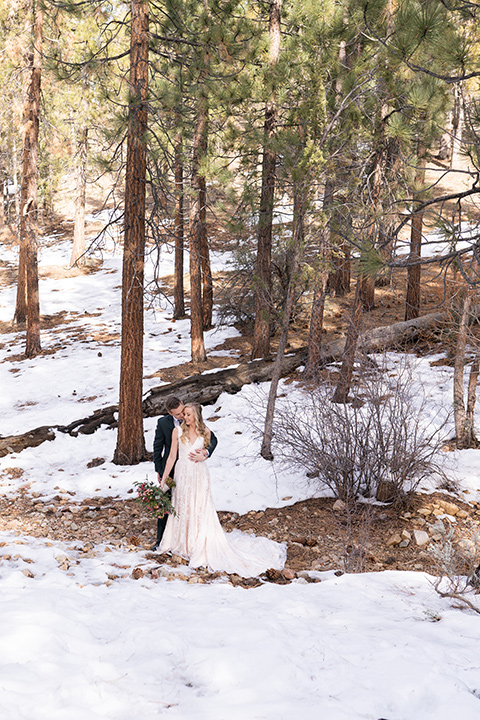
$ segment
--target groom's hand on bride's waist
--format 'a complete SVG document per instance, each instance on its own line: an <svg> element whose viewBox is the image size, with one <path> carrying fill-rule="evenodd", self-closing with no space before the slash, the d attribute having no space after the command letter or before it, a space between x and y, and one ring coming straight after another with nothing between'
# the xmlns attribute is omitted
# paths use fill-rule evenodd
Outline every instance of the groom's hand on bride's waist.
<svg viewBox="0 0 480 720"><path fill-rule="evenodd" d="M190 451L189 455L189 459L194 462L201 462L207 459L208 455L208 451L204 449L198 449L194 451Z"/></svg>

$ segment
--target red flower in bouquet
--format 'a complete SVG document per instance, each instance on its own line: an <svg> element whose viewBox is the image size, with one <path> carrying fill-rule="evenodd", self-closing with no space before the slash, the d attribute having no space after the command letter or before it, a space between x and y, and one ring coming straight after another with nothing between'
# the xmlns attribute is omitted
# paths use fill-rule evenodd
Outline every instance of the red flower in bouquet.
<svg viewBox="0 0 480 720"><path fill-rule="evenodd" d="M137 498L134 500L147 508L155 517L161 518L168 514L176 515L176 512L167 493L161 490L160 486L155 482L143 481L145 482L135 482L134 485L137 490ZM167 484L170 486L167 479Z"/></svg>

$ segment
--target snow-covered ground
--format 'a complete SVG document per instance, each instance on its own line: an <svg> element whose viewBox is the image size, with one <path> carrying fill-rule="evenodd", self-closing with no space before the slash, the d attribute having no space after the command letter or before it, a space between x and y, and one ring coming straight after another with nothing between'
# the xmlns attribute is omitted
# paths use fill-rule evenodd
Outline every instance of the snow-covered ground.
<svg viewBox="0 0 480 720"><path fill-rule="evenodd" d="M206 586L163 577L132 579L132 569L148 564L144 551L98 545L90 554L75 545L21 536L2 530L0 517L0 712L4 720L130 720L162 717L217 720L448 720L457 717L467 720L480 718L480 616L454 608L449 600L438 597L427 574L399 572L335 576L334 572L316 573L321 582L312 584L300 579L286 586L267 584L246 591L220 581ZM9 360L24 350L22 334L3 334L0 350L0 433L5 436L48 424L68 423L118 399L119 349L121 259L112 245L99 272L75 278L40 281L42 313L67 312L63 327L42 333L43 347L62 342L62 350L32 360ZM220 442L209 463L217 509L241 512L290 504L315 492L303 476L259 459L254 427L265 387L247 387L236 396L222 395L215 406L204 410ZM70 437L59 434L56 440L0 459L0 493L11 494L23 489L47 500L61 489L75 493L75 500L94 495L126 496L134 481L154 476L149 463L126 469L111 464L116 433L103 429L91 436ZM189 359L188 321L172 322L167 308L158 307L146 312L145 375ZM415 370L424 385L430 417L451 404L451 368L430 366L428 359L421 359ZM456 452L453 472L467 500L480 498L479 451ZM70 249L65 243L47 244L39 261L44 265L67 265ZM0 292L0 321L12 319L14 288ZM208 351L236 332L232 327L206 333ZM146 445L152 446L155 419L145 421ZM159 275L172 272L172 255L164 255ZM96 456L107 459L100 467L87 468L87 463ZM7 468L23 468L22 477L2 472ZM229 257L218 254L213 260L222 268ZM286 384L281 391L293 396L299 389ZM145 391L160 382L153 378L145 380ZM2 259L15 262L14 254L4 253Z"/></svg>
<svg viewBox="0 0 480 720"><path fill-rule="evenodd" d="M327 572L319 584L266 585L251 591L224 585L191 585L180 581L123 579L108 586L102 583L102 572L111 572L113 559L121 565L132 563L131 555L122 558L118 552L69 574L59 569L56 557L64 548L36 541L4 538L6 551L34 561L27 565L21 560L1 568L0 703L3 718L33 720L151 719L161 717L210 720L290 720L295 717L304 720L453 720L475 720L479 717L480 685L478 654L480 619L455 609L437 596L425 574L389 572L338 577ZM20 568L28 567L36 577L26 578Z"/></svg>

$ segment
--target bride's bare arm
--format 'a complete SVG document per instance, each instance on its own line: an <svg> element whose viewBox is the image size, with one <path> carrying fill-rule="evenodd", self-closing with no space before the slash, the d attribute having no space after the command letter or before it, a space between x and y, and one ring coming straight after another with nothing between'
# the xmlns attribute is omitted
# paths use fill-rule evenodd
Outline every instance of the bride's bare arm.
<svg viewBox="0 0 480 720"><path fill-rule="evenodd" d="M174 428L172 435L172 442L170 451L167 460L160 484L162 489L164 490L166 486L165 481L168 477L172 469L175 462L177 456L178 446L178 429Z"/></svg>

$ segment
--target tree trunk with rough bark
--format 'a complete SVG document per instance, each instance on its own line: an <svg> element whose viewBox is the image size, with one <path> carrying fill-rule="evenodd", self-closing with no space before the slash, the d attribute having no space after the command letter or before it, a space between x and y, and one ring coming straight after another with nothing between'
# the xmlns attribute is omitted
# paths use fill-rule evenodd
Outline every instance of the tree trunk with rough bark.
<svg viewBox="0 0 480 720"><path fill-rule="evenodd" d="M174 226L175 248L174 291L174 319L180 319L185 317L184 284L184 198L183 175L183 147L181 134L177 134L174 145L175 181L175 211Z"/></svg>
<svg viewBox="0 0 480 720"><path fill-rule="evenodd" d="M335 269L329 274L327 282L327 287L330 292L334 293L336 297L344 297L350 290L351 275L350 262L350 246L346 243L342 243L332 249L332 263Z"/></svg>
<svg viewBox="0 0 480 720"><path fill-rule="evenodd" d="M451 139L450 167L452 168L462 154L462 138L464 118L463 83L456 83L454 89L454 102L452 122Z"/></svg>
<svg viewBox="0 0 480 720"><path fill-rule="evenodd" d="M336 388L332 398L333 402L342 403L347 403L352 381L357 344L360 332L363 314L363 307L361 297L361 284L359 278L357 282L353 308L347 334L343 356L342 364Z"/></svg>
<svg viewBox="0 0 480 720"><path fill-rule="evenodd" d="M373 276L366 274L362 274L359 278L360 288L360 292L362 307L365 312L369 312L375 308L375 279Z"/></svg>
<svg viewBox="0 0 480 720"><path fill-rule="evenodd" d="M298 271L298 263L303 240L304 217L306 201L305 190L298 190L294 195L294 229L291 248L289 249L288 268L288 274L289 280L278 348L273 370L267 405L264 432L261 449L261 454L263 458L269 461L273 460L272 446L273 430L273 423L278 385L281 377L283 361L288 339L289 327L293 309Z"/></svg>
<svg viewBox="0 0 480 720"><path fill-rule="evenodd" d="M19 235L20 215L20 203L18 181L19 168L18 165L17 140L14 134L13 143L12 161L13 179L14 198L15 218L15 225L17 233Z"/></svg>
<svg viewBox="0 0 480 720"><path fill-rule="evenodd" d="M28 31L32 34L33 49L29 54L27 61L29 72L23 111L22 179L21 184L19 237L20 243L19 264L16 307L14 321L19 324L26 323L26 340L25 353L27 357L33 357L41 351L40 330L40 315L38 277L38 155L43 37L43 10L33 2L32 7L32 16L33 28Z"/></svg>
<svg viewBox="0 0 480 720"><path fill-rule="evenodd" d="M124 243L122 285L122 335L119 408L117 444L113 460L117 464L122 465L138 463L146 458L146 453L143 429L142 396L143 392L143 332L144 312L143 303L145 231L146 177L146 155L145 138L148 126L147 96L148 92L149 10L148 0L131 0L131 26L129 96L129 116L127 142L127 159L125 185Z"/></svg>
<svg viewBox="0 0 480 720"><path fill-rule="evenodd" d="M308 355L304 373L308 379L315 380L320 369L324 312L327 283L332 276L328 270L329 260L332 256L331 243L332 232L326 227L321 234L317 265L315 269L314 293L310 318L310 324L308 344ZM323 205L326 210L331 203L333 198L333 184L325 189Z"/></svg>
<svg viewBox="0 0 480 720"><path fill-rule="evenodd" d="M317 378L321 363L322 336L326 291L328 274L324 266L319 266L316 270L314 293L310 318L310 324L308 344L308 354L304 372L307 378L313 380Z"/></svg>
<svg viewBox="0 0 480 720"><path fill-rule="evenodd" d="M4 184L6 177L4 172L2 171L0 175L0 229L3 229L5 226L5 201L4 188Z"/></svg>
<svg viewBox="0 0 480 720"><path fill-rule="evenodd" d="M206 217L207 203L206 180L204 176L200 176L200 229L201 233L200 238L201 253L202 285L202 307L203 331L213 328L213 282L210 261Z"/></svg>
<svg viewBox="0 0 480 720"><path fill-rule="evenodd" d="M350 245L330 230L331 260L333 270L328 274L326 290L332 293L337 297L344 297L350 290ZM324 207L332 204L336 188L340 188L342 184L340 177L340 167L337 171L335 178L325 180ZM339 44L338 57L338 68L343 68L348 72L352 62L352 55L347 53L345 40L341 40ZM344 94L344 74L339 72L335 84L336 98L335 103L337 107L341 104ZM330 223L334 228L339 212L333 208L330 219ZM343 26L347 28L349 21L348 14L345 7L343 18Z"/></svg>
<svg viewBox="0 0 480 720"><path fill-rule="evenodd" d="M454 368L453 395L453 402L456 439L456 446L460 449L478 447L478 442L474 432L474 411L476 400L476 388L479 371L479 354L477 350L471 367L467 393L467 402L464 401L464 377L465 359L468 331L468 325L471 314L472 298L472 290L468 287L463 303L461 318L458 326Z"/></svg>
<svg viewBox="0 0 480 720"><path fill-rule="evenodd" d="M369 231L369 243L374 250L380 249L380 254L387 260L391 258L391 246L387 239L387 227L392 221L385 209L385 205L390 208L392 203L384 196L395 186L397 173L395 169L399 161L399 152L398 143L392 138L387 135L387 119L390 115L391 109L388 99L389 91L385 78L391 71L385 57L382 63L383 67L378 77L378 95L381 100L378 106L376 117L373 141L374 145L373 162L367 173L367 188L369 192L369 202L372 211L369 220L371 227ZM388 273L372 275L367 273L361 277L361 291L363 310L369 312L375 308L375 287L388 284L390 278ZM387 26L392 32L392 22L393 12L392 3L388 1L385 10L385 18Z"/></svg>
<svg viewBox="0 0 480 720"><path fill-rule="evenodd" d="M266 104L265 111L262 168L262 180L257 237L257 253L255 273L255 319L252 350L252 358L268 357L270 351L271 295L271 265L273 213L276 176L276 154L272 145L276 133L277 117L277 108L274 89L272 86L270 98ZM282 0L270 0L269 33L270 31L269 65L272 70L278 62L280 54L281 32L281 14Z"/></svg>
<svg viewBox="0 0 480 720"><path fill-rule="evenodd" d="M76 186L75 209L74 234L72 253L70 261L71 266L84 262L85 244L85 214L86 192L87 159L88 155L88 128L84 125L80 128L78 136L75 173L76 171Z"/></svg>
<svg viewBox="0 0 480 720"><path fill-rule="evenodd" d="M405 308L405 320L413 319L420 316L421 295L420 291L421 287L421 263L409 265L407 272L407 286ZM409 259L414 262L421 259L421 251L424 211L419 211L412 213L411 228L410 253ZM416 188L420 188L423 184L425 180L426 165L425 152L420 146L417 154L418 160L418 165L416 173L415 182Z"/></svg>
<svg viewBox="0 0 480 720"><path fill-rule="evenodd" d="M193 193L190 210L190 305L191 327L191 357L194 362L202 362L206 360L203 329L202 276L202 204L203 200L202 189L201 160L205 156L207 145L207 101L206 97L201 97L198 103L192 158L191 184Z"/></svg>
<svg viewBox="0 0 480 720"><path fill-rule="evenodd" d="M465 425L466 435L470 444L469 447L478 447L478 441L475 435L474 427L477 385L480 369L480 353L477 351L474 356L470 370L467 394L466 420Z"/></svg>
<svg viewBox="0 0 480 720"><path fill-rule="evenodd" d="M13 320L14 324L24 326L26 322L27 314L26 278L26 248L24 243L20 240L18 270L15 313ZM20 237L22 236L21 221L19 231Z"/></svg>

